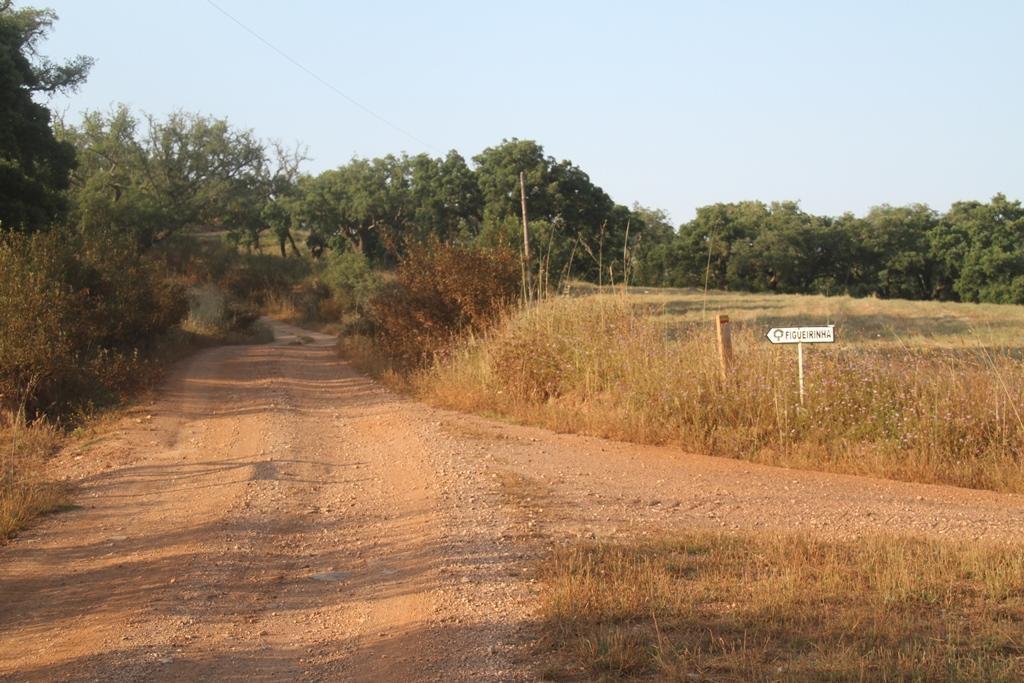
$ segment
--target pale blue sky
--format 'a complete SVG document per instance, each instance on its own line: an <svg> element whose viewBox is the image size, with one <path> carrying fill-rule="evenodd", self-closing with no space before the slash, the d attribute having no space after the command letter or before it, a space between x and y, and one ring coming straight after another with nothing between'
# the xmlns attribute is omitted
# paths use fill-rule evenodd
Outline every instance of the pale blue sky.
<svg viewBox="0 0 1024 683"><path fill-rule="evenodd" d="M333 85L417 139L409 138L353 105L281 57L203 0L39 0L23 4L53 7L62 18L43 52L57 58L84 52L98 61L80 93L51 102L73 122L83 109L106 109L118 101L160 116L177 108L220 116L265 138L302 142L309 147L313 172L340 165L352 157L403 151L439 153L455 147L468 158L505 137L536 138L552 156L574 160L619 203L639 203L668 210L676 223L689 219L697 206L719 201L797 199L809 211L831 214L920 201L942 210L957 199L986 199L997 192L1024 199L1024 2L640 2L350 2L216 0L222 8Z"/></svg>

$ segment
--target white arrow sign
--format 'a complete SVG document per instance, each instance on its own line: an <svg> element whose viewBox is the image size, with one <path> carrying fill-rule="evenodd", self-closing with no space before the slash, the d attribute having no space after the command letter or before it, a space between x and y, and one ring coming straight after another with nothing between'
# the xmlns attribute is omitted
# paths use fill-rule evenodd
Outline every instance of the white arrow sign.
<svg viewBox="0 0 1024 683"><path fill-rule="evenodd" d="M834 325L827 326L780 328L773 328L768 331L766 336L772 344L835 343Z"/></svg>

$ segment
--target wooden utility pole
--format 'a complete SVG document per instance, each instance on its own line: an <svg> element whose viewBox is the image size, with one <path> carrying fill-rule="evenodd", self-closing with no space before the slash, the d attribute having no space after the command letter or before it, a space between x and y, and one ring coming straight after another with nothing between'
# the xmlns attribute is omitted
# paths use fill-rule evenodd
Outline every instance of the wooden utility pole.
<svg viewBox="0 0 1024 683"><path fill-rule="evenodd" d="M526 296L527 300L533 299L533 284L532 269L530 263L530 253L528 223L526 194L525 187L525 173L521 171L519 177L520 182L522 215L523 235L523 261L524 265Z"/></svg>
<svg viewBox="0 0 1024 683"><path fill-rule="evenodd" d="M727 379L733 360L733 356L731 340L731 334L728 315L720 314L716 317L716 327L721 376L723 381Z"/></svg>

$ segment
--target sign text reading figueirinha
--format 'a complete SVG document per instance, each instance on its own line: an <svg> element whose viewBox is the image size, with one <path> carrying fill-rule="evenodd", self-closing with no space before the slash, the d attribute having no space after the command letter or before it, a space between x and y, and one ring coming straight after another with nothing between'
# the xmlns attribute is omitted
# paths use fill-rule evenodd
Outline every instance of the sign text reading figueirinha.
<svg viewBox="0 0 1024 683"><path fill-rule="evenodd" d="M835 333L833 324L828 326L777 328L770 329L767 333L768 340L774 344L803 343L835 343Z"/></svg>

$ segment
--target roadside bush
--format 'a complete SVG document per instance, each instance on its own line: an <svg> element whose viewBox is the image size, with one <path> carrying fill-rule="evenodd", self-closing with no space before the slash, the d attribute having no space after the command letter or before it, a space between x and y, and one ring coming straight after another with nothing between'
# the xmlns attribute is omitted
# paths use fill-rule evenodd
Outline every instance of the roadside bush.
<svg viewBox="0 0 1024 683"><path fill-rule="evenodd" d="M30 417L43 413L58 414L78 405L108 401L126 388L122 385L155 339L181 320L188 309L184 290L157 261L141 256L131 244L113 238L84 240L72 233L55 231L31 236L6 235L0 238L0 408L15 410L23 407Z"/></svg>
<svg viewBox="0 0 1024 683"><path fill-rule="evenodd" d="M181 321L188 311L184 288L163 264L140 253L134 243L122 239L92 237L80 242L75 237L68 240L66 245L75 249L75 257L86 277L79 281L68 281L66 286L87 291L87 304L91 310L88 345L109 351L127 351L146 350L154 339Z"/></svg>
<svg viewBox="0 0 1024 683"><path fill-rule="evenodd" d="M319 279L330 291L334 315L350 313L362 313L380 285L379 279L371 269L368 261L364 255L353 252L346 252L339 254L331 252L324 260L324 266Z"/></svg>
<svg viewBox="0 0 1024 683"><path fill-rule="evenodd" d="M520 285L520 267L516 255L508 250L488 250L434 242L412 247L400 261L394 282L382 287L368 303L365 317L375 339L384 352L401 364L412 366L421 365L448 349L456 338L465 333L480 334L492 326L517 298Z"/></svg>

